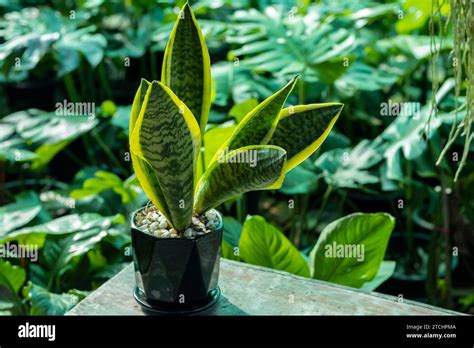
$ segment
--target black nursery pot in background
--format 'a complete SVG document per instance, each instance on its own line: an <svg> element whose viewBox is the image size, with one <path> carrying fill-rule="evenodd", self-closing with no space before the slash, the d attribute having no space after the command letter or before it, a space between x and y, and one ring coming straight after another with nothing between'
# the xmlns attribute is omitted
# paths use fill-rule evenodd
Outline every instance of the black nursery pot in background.
<svg viewBox="0 0 474 348"><path fill-rule="evenodd" d="M215 230L203 235L188 239L182 238L159 238L139 230L134 223L137 211L132 216L131 234L136 284L134 295L139 304L147 311L164 314L182 314L198 312L208 308L216 303L220 295L218 283L223 225L222 215L218 213L220 223Z"/></svg>

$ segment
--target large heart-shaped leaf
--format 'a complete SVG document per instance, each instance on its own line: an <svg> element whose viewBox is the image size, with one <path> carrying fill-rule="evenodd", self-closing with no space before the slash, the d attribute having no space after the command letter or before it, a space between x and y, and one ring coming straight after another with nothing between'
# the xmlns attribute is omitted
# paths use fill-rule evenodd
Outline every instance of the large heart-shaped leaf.
<svg viewBox="0 0 474 348"><path fill-rule="evenodd" d="M211 87L210 66L210 60L207 47L199 26L188 3L186 3L181 10L179 14L167 44L163 60L161 81L173 91L190 109L200 127L203 134L206 125L210 108Z"/></svg>
<svg viewBox="0 0 474 348"><path fill-rule="evenodd" d="M273 135L269 143L284 148L287 152L288 159L285 168L285 172L289 171L310 156L321 145L328 135L339 116L344 105L340 103L329 103L327 104L320 104L300 105L282 110L280 119Z"/></svg>
<svg viewBox="0 0 474 348"><path fill-rule="evenodd" d="M253 216L245 222L240 239L239 248L239 252L240 256L245 262L257 265L285 271L291 273L302 276L309 277L309 270L307 262L298 250L277 228L266 222L264 218L260 216Z"/></svg>
<svg viewBox="0 0 474 348"><path fill-rule="evenodd" d="M311 252L309 261L312 278L323 280L359 288L365 283L372 280L376 275L383 259L390 236L395 224L395 220L391 215L384 213L374 213L370 214L360 213L354 213L332 222L324 228L315 246Z"/></svg>
<svg viewBox="0 0 474 348"><path fill-rule="evenodd" d="M270 185L277 183L281 186L284 178L283 168L286 161L286 151L279 147L268 145L254 145L241 148L228 152L224 152L219 155L216 161L212 162L210 166L200 180L197 187L195 208L198 213L203 212L220 204L229 199L249 191L265 189Z"/></svg>
<svg viewBox="0 0 474 348"><path fill-rule="evenodd" d="M390 278L393 274L395 270L396 266L396 261L382 261L382 262L376 275L372 280L363 284L361 288L362 290L370 292L375 290L384 282Z"/></svg>
<svg viewBox="0 0 474 348"><path fill-rule="evenodd" d="M201 137L199 127L192 113L182 101L167 87L160 82L154 81L148 88L140 113L132 133L131 142L131 151L137 156L148 163L152 168L160 186L168 208L170 217L170 222L178 231L182 230L190 223L193 210L194 175L200 149ZM141 183L143 177L137 176Z"/></svg>

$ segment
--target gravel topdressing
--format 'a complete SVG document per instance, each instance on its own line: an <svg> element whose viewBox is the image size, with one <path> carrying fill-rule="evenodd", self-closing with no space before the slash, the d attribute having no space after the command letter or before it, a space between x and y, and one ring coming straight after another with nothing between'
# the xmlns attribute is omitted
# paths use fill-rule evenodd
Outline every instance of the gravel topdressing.
<svg viewBox="0 0 474 348"><path fill-rule="evenodd" d="M193 215L192 220L192 224L187 228L184 231L178 232L169 225L165 217L155 206L152 205L139 211L135 217L135 226L141 231L160 238L193 238L210 232L216 229L220 223L218 213L214 210L210 210L202 215Z"/></svg>

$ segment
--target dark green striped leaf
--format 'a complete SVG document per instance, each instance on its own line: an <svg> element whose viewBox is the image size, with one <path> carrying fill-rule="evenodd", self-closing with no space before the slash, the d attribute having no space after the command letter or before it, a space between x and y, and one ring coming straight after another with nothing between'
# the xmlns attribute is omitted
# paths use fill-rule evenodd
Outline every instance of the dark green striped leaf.
<svg viewBox="0 0 474 348"><path fill-rule="evenodd" d="M262 190L277 182L282 183L284 177L283 172L283 168L286 161L286 151L279 147L266 145L253 145L234 150L229 152L221 152L202 177L197 187L196 200L195 206L198 213L201 213L220 204L227 200L246 192L256 190Z"/></svg>
<svg viewBox="0 0 474 348"><path fill-rule="evenodd" d="M207 122L210 105L211 88L210 65L209 53L199 26L188 3L186 3L181 10L171 33L165 52L162 69L162 76L161 81L173 91L189 108L195 117L200 127L202 133Z"/></svg>
<svg viewBox="0 0 474 348"><path fill-rule="evenodd" d="M310 156L321 145L328 135L339 116L344 104L338 103L328 103L326 104L317 104L303 105L287 108L282 110L281 117L269 144L275 145L284 148L287 152L288 159L285 168L285 172L289 171Z"/></svg>
<svg viewBox="0 0 474 348"><path fill-rule="evenodd" d="M224 151L228 151L251 145L267 144L273 134L279 120L281 109L284 105L287 98L297 81L297 76L290 81L290 82L277 92L263 101L248 113L239 124L237 128L227 142L223 144L220 150Z"/></svg>
<svg viewBox="0 0 474 348"><path fill-rule="evenodd" d="M159 210L170 220L170 214L161 188L151 166L145 161L141 159L131 151L130 151L133 168L142 187L148 197ZM130 116L130 122L129 133L132 134L139 116L146 94L151 83L144 79L142 79L134 99Z"/></svg>
<svg viewBox="0 0 474 348"><path fill-rule="evenodd" d="M170 223L179 231L184 229L190 222L193 211L194 174L200 147L200 132L199 127L191 112L187 107L170 89L160 82L154 81L150 86L145 96L144 105L134 128L131 140L131 149L134 154L149 164L153 170L163 194L170 214Z"/></svg>

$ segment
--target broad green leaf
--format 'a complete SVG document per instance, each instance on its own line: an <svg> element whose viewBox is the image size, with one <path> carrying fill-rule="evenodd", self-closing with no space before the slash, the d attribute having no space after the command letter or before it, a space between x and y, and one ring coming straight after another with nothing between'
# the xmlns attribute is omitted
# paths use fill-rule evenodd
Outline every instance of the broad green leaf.
<svg viewBox="0 0 474 348"><path fill-rule="evenodd" d="M106 229L110 227L117 216L105 217L98 214L90 213L86 213L81 215L74 214L60 217L45 223L30 227L26 227L4 234L0 234L0 243L12 240L22 241L28 239L35 238L37 244L40 248L43 244L45 235L59 235L66 234L93 229Z"/></svg>
<svg viewBox="0 0 474 348"><path fill-rule="evenodd" d="M328 135L339 116L344 105L340 103L330 103L328 104L317 104L303 105L292 107L282 110L281 117L273 135L269 143L284 148L287 152L288 159L285 168L285 172L289 171L303 161L319 148Z"/></svg>
<svg viewBox="0 0 474 348"><path fill-rule="evenodd" d="M376 290L380 285L391 277L395 271L396 263L395 261L382 261L382 262L376 275L372 280L363 284L361 288L362 290L371 292L372 291Z"/></svg>
<svg viewBox="0 0 474 348"><path fill-rule="evenodd" d="M236 125L231 125L229 126L220 126L210 129L205 133L204 138L204 156L205 168L207 168L215 155L219 149L230 137L237 127Z"/></svg>
<svg viewBox="0 0 474 348"><path fill-rule="evenodd" d="M107 226L103 227L99 226L94 228L84 229L66 235L48 236L43 248L42 261L47 270L48 280L48 289L57 289L61 287L58 282L63 274L74 267L73 258L84 255L95 248L108 234L113 233L114 229Z"/></svg>
<svg viewBox="0 0 474 348"><path fill-rule="evenodd" d="M405 55L412 56L418 60L422 60L431 57L432 51L435 50L448 51L453 48L453 39L444 39L441 43L437 43L435 48L432 44L432 38L428 35L396 35L398 36L393 36L377 41L377 47L388 50L388 53L394 55L402 53Z"/></svg>
<svg viewBox="0 0 474 348"><path fill-rule="evenodd" d="M425 27L430 17L431 12L433 4L431 3L435 0L405 0L401 2L403 7L403 18L396 21L395 26L397 33L409 33L415 30L419 30ZM449 2L441 2L442 6L440 8L441 15L448 16L450 11L450 6ZM438 8L436 4L434 4L434 9Z"/></svg>
<svg viewBox="0 0 474 348"><path fill-rule="evenodd" d="M206 125L210 108L211 88L210 65L210 60L207 47L199 26L188 3L186 3L181 10L179 14L167 44L163 61L161 82L170 88L177 96L181 100L188 106L195 118L203 134Z"/></svg>
<svg viewBox="0 0 474 348"><path fill-rule="evenodd" d="M327 84L331 84L330 75L325 73L344 69L343 64L334 64L332 69L328 69L328 63L347 57L356 46L356 36L354 30L350 31L328 21L320 21L315 25L315 17L322 18L320 8L306 15L304 11L297 11L290 21L283 6L268 6L263 12L253 9L236 11L233 16L233 30L228 32L227 41L242 46L230 52L232 58L239 57L240 67L248 67L254 71L271 73L275 76L291 76L302 72L305 80L318 78L324 74ZM335 77L340 74L336 72ZM322 8L327 8L327 4Z"/></svg>
<svg viewBox="0 0 474 348"><path fill-rule="evenodd" d="M31 161L33 170L42 168L59 152L80 136L89 131L98 124L98 120L87 115L60 116L53 112L47 112L36 109L29 109L10 114L2 119L1 127L7 127L11 130L12 125L14 128L15 132L9 134L10 138L0 142L0 158L5 158L13 162L20 161ZM56 106L59 114L61 107L66 113L69 106L62 103L57 103ZM85 113L87 107L82 104L80 106Z"/></svg>
<svg viewBox="0 0 474 348"><path fill-rule="evenodd" d="M239 245L240 236L242 231L242 225L239 221L232 217L226 217L228 216L224 217L224 227L223 240L227 241L232 247L238 247Z"/></svg>
<svg viewBox="0 0 474 348"><path fill-rule="evenodd" d="M284 177L283 168L286 161L286 153L282 148L268 145L254 145L241 148L228 152L222 152L218 157L209 167L205 173L201 178L197 186L195 208L199 214L222 203L227 200L249 191L266 189L270 185L278 183L281 185Z"/></svg>
<svg viewBox="0 0 474 348"><path fill-rule="evenodd" d="M397 116L390 124L376 139L383 141L383 148L387 166L385 175L389 180L402 181L406 179L402 169L403 157L411 161L418 160L424 153L430 149L428 145L438 133L441 126L446 119L440 115L437 117L430 117L431 106L427 105L418 110L414 109L412 114L404 116ZM448 80L438 89L444 93L449 92L450 88L444 88L449 82ZM445 96L439 93L436 98L438 102ZM427 137L426 141L423 136ZM429 132L425 131L429 128Z"/></svg>
<svg viewBox="0 0 474 348"><path fill-rule="evenodd" d="M324 179L327 184L340 188L362 188L368 184L374 184L380 181L379 177L369 170L383 159L383 154L380 142L375 140L371 141L364 139L352 149L348 148L338 148L325 152L315 161L315 165L322 171Z"/></svg>
<svg viewBox="0 0 474 348"><path fill-rule="evenodd" d="M9 262L0 259L0 294L2 294L0 301L0 314L22 314L22 309L21 300L19 296L19 292L26 279L26 274L25 270L18 266L14 266Z"/></svg>
<svg viewBox="0 0 474 348"><path fill-rule="evenodd" d="M382 64L376 67L371 66L362 62L356 62L351 65L345 74L335 82L335 85L339 93L340 93L344 96L353 96L358 91L376 91L381 90L387 86L391 86L397 82L401 75L399 71L394 70L386 64ZM364 84L360 82L364 80Z"/></svg>
<svg viewBox="0 0 474 348"><path fill-rule="evenodd" d="M143 106L132 133L131 142L131 151L137 156L148 163L152 168L160 186L168 208L170 217L170 222L178 231L182 230L190 223L193 210L194 177L201 143L200 129L190 110L177 97L171 90L160 82L154 81L149 87L144 100ZM144 177L137 176L141 183Z"/></svg>
<svg viewBox="0 0 474 348"><path fill-rule="evenodd" d="M260 216L253 216L245 221L240 240L239 249L239 254L244 262L279 270L306 277L310 276L308 265L304 258L298 250L277 228L266 222L264 218Z"/></svg>
<svg viewBox="0 0 474 348"><path fill-rule="evenodd" d="M284 182L281 188L280 187L280 192L288 195L303 194L307 194L313 192L318 188L318 184L319 178L315 171L304 167L304 164L301 164L286 174Z"/></svg>
<svg viewBox="0 0 474 348"><path fill-rule="evenodd" d="M23 290L24 297L29 301L30 307L29 315L47 315L60 316L65 314L79 302L79 296L73 293L67 293L59 294L53 293L29 281L28 284Z"/></svg>
<svg viewBox="0 0 474 348"><path fill-rule="evenodd" d="M42 208L40 200L36 193L32 191L27 191L17 196L16 202L0 207L0 235L5 234L30 222L39 214Z"/></svg>
<svg viewBox="0 0 474 348"><path fill-rule="evenodd" d="M250 98L252 99L249 99L244 102L237 104L234 105L229 112L229 115L235 118L238 124L252 109L253 109L258 105L258 101L256 99Z"/></svg>
<svg viewBox="0 0 474 348"><path fill-rule="evenodd" d="M121 200L123 204L129 203L136 198L137 194L126 182L122 181L119 177L112 173L104 171L99 171L95 173L95 177L85 180L82 188L74 190L70 193L70 197L77 199L99 194L104 191L108 190L112 190L117 194L121 196Z"/></svg>
<svg viewBox="0 0 474 348"><path fill-rule="evenodd" d="M170 220L170 213L163 193L151 166L144 160L140 158L132 151L130 152L133 168L143 190L156 207ZM130 115L129 137L130 143L130 150L131 148L131 138L144 103L145 97L149 87L152 84L143 78L134 98Z"/></svg>
<svg viewBox="0 0 474 348"><path fill-rule="evenodd" d="M376 275L385 253L391 233L395 224L395 220L391 215L384 213L354 213L332 222L324 228L315 246L310 254L310 263L311 277L335 283L359 288L365 283L372 280Z"/></svg>
<svg viewBox="0 0 474 348"><path fill-rule="evenodd" d="M228 141L219 150L228 151L251 145L267 144L271 138L279 121L281 110L288 96L291 92L297 81L297 76L281 89L266 99L249 112L238 125L236 129Z"/></svg>
<svg viewBox="0 0 474 348"><path fill-rule="evenodd" d="M236 253L234 247L228 242L224 239L222 241L221 254L224 258L237 261L240 261L240 257Z"/></svg>

